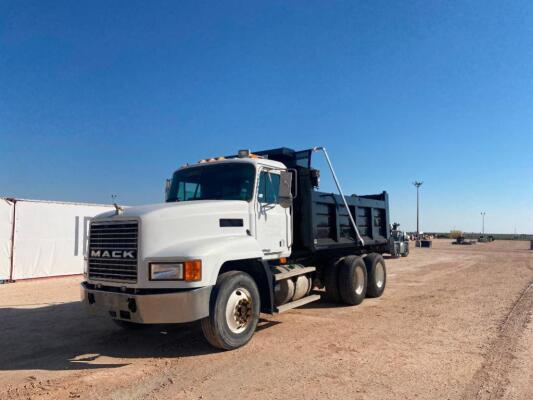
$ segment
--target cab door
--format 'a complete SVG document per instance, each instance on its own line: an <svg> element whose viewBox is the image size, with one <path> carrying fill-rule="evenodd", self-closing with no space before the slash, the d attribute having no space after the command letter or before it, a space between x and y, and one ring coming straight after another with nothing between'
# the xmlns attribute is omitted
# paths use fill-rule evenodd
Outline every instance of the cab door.
<svg viewBox="0 0 533 400"><path fill-rule="evenodd" d="M279 204L278 197L278 193L280 181L280 171L263 169L260 172L257 192L256 213L257 217L256 230L256 237L266 258L276 258L288 255L289 244L288 242L289 236L290 208L284 208Z"/></svg>

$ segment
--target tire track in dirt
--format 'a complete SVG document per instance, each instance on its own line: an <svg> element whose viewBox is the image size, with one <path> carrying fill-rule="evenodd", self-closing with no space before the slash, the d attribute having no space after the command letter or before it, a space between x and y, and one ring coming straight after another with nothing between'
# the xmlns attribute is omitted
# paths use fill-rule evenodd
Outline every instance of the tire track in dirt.
<svg viewBox="0 0 533 400"><path fill-rule="evenodd" d="M530 320L533 309L533 282L529 282L528 286L524 289L503 322L501 323L498 335L491 344L488 351L484 356L484 360L481 366L477 371L461 397L465 400L469 399L486 400L503 398L506 388L509 384L509 376L518 343Z"/></svg>

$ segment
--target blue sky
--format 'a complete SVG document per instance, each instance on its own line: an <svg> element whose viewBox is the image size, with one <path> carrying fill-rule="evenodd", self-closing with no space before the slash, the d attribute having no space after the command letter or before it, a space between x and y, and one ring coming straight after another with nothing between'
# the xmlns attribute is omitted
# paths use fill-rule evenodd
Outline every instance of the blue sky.
<svg viewBox="0 0 533 400"><path fill-rule="evenodd" d="M421 229L426 231L481 230L480 211L486 211L486 230L493 232L533 232L533 3L529 1L393 1L136 2L2 1L0 5L0 196L109 203L111 194L117 194L123 204L137 204L162 201L164 180L181 164L206 157L232 153L241 148L261 149L284 146L300 149L320 145L328 147L346 192L361 194L389 191L393 218L410 230L416 226L414 179L424 180L421 195ZM323 190L334 190L330 180L324 179Z"/></svg>

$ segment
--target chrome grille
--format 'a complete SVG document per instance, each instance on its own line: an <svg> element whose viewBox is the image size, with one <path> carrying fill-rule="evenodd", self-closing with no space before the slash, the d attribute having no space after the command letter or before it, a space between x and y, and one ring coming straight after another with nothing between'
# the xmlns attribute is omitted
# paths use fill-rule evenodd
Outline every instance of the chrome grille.
<svg viewBox="0 0 533 400"><path fill-rule="evenodd" d="M137 282L137 276L138 225L138 221L116 221L96 222L91 222L89 240L88 269L89 279L126 282Z"/></svg>

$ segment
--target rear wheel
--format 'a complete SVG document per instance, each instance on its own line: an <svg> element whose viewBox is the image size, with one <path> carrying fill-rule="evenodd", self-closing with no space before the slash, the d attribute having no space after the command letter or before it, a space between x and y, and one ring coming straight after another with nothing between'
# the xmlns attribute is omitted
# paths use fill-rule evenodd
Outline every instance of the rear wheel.
<svg viewBox="0 0 533 400"><path fill-rule="evenodd" d="M385 289L386 283L386 269L385 262L383 258L380 254L375 253L371 253L365 257L364 261L366 266L368 278L367 297L380 297L383 293Z"/></svg>
<svg viewBox="0 0 533 400"><path fill-rule="evenodd" d="M326 267L324 273L324 284L326 292L326 296L328 300L337 303L341 301L339 290L338 279L338 273L339 269L338 266L342 259L335 259L330 261Z"/></svg>
<svg viewBox="0 0 533 400"><path fill-rule="evenodd" d="M230 350L243 346L250 340L254 333L259 319L260 309L260 297L256 283L249 274L238 271L230 271L220 275L211 294L210 307L210 315L201 321L203 333L208 342L215 347L226 350Z"/></svg>
<svg viewBox="0 0 533 400"><path fill-rule="evenodd" d="M343 302L350 305L358 305L364 300L367 289L367 272L364 261L358 256L348 256L343 258L339 264L339 288L340 296Z"/></svg>

